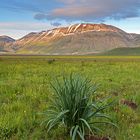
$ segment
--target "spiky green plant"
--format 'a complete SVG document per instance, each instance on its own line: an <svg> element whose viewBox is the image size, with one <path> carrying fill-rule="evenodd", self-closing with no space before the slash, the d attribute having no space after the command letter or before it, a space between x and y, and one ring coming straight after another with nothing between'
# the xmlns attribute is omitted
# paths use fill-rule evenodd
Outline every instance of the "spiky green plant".
<svg viewBox="0 0 140 140"><path fill-rule="evenodd" d="M48 109L46 113L48 119L43 122L46 122L47 120L47 124L48 132L53 128L61 124L65 126L72 140L76 140L78 138L82 139L80 140L85 140L85 135L88 134L94 134L94 132L100 130L100 128L96 127L95 126L96 123L107 123L114 124L112 123L107 121L101 122L95 122L95 120L99 117L103 118L110 119L108 116L102 113L107 107L111 105L111 103L107 104L103 104L97 105L97 103L94 95L97 88L97 86L93 85L91 81L87 78L83 78L82 76L76 75L71 74L71 75L67 77L65 76L60 80L57 79L55 83L51 84L54 91L51 100L51 104Z"/></svg>

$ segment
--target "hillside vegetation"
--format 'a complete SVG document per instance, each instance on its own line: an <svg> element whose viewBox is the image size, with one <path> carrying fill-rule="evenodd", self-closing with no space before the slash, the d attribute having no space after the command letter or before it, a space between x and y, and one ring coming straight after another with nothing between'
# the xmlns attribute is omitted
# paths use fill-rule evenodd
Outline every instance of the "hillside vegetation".
<svg viewBox="0 0 140 140"><path fill-rule="evenodd" d="M110 56L108 55L113 56L113 55L116 56L122 56L120 55L125 56L129 56L127 55L132 56L136 56L134 55L139 56L140 56L140 47L136 48L120 48L114 49L104 53L99 54L102 55L106 55Z"/></svg>

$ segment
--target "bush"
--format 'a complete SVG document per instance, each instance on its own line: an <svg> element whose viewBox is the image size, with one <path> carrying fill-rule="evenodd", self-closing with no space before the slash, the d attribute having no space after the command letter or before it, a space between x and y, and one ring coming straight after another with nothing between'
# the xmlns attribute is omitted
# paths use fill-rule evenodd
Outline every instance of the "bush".
<svg viewBox="0 0 140 140"><path fill-rule="evenodd" d="M51 63L55 62L55 59L49 59L48 62L48 64L53 64Z"/></svg>
<svg viewBox="0 0 140 140"><path fill-rule="evenodd" d="M112 104L112 103L107 104L101 103L98 104L95 99L95 92L97 88L97 86L92 84L92 83L88 78L84 78L78 75L71 75L67 77L64 76L61 80L59 79L58 81L58 79L52 84L51 85L54 90L51 100L50 106L45 114L47 118L43 123L45 123L47 127L48 132L53 128L57 126L63 125L66 129L70 136L72 140L79 138L82 140L85 140L85 135L88 134L93 134L98 131L102 129L96 127L96 124L102 123L115 125L114 124L110 122L110 117L109 117L103 113L104 110ZM97 118L104 118L108 121L98 121L97 123Z"/></svg>

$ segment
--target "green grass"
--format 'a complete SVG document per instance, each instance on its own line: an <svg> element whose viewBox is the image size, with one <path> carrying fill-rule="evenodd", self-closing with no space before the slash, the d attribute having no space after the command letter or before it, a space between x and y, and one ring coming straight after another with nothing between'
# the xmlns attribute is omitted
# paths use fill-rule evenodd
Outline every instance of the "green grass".
<svg viewBox="0 0 140 140"><path fill-rule="evenodd" d="M93 83L100 84L99 88L97 92L97 100L105 97L110 96L118 102L115 106L109 109L105 112L111 116L119 126L119 130L114 130L114 128L105 125L101 127L105 132L98 135L110 136L114 140L140 140L140 106L139 108L140 100L140 64L139 57L122 57L118 58L104 57L98 57L98 58L89 56L87 57L81 56L79 59L72 56L68 57L62 56L63 57L57 56L56 61L50 64L47 62L50 57L40 56L41 58L34 56L22 59L22 56L11 57L5 56L1 56L0 59L0 139L15 140L23 139L26 140L68 140L64 134L64 130L60 128L56 129L48 135L47 130L45 126L39 124L44 120L44 116L39 113L44 112L49 105L49 98L52 92L52 90L49 83L56 77L60 77L64 74L69 74L72 72L76 73L80 73L81 75L90 77ZM127 106L123 105L118 101L122 99L127 99L137 103L138 107L136 110L133 110ZM118 96L115 96L117 92Z"/></svg>
<svg viewBox="0 0 140 140"><path fill-rule="evenodd" d="M110 56L108 55L113 56L140 56L140 47L136 48L119 48L108 51L100 55L105 55Z"/></svg>

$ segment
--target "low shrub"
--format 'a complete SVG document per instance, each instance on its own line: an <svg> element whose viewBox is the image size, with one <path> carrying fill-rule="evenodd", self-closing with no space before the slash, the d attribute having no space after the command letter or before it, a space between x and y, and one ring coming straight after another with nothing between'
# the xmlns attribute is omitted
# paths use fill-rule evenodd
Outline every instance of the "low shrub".
<svg viewBox="0 0 140 140"><path fill-rule="evenodd" d="M50 59L47 61L49 65L50 64L51 64L55 62L55 59Z"/></svg>

